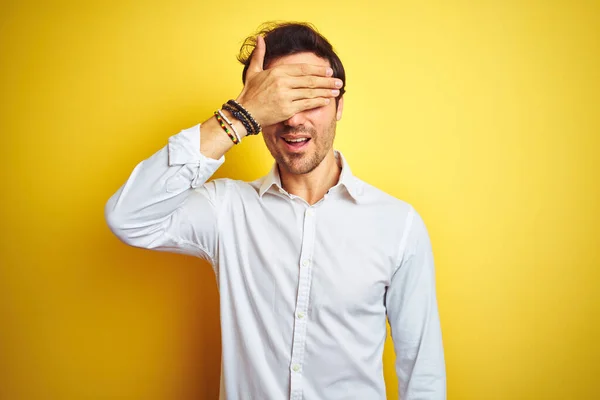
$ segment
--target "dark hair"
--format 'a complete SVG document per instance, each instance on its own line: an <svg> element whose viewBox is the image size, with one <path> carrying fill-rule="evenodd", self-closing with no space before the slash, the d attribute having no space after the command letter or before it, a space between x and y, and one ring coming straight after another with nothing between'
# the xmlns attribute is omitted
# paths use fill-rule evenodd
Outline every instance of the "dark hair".
<svg viewBox="0 0 600 400"><path fill-rule="evenodd" d="M267 22L260 26L257 33L245 39L241 47L240 52L237 58L244 66L242 74L242 80L245 84L246 75L256 44L256 38L258 34L264 37L266 45L266 50L263 68L268 68L269 63L281 57L303 52L308 52L313 53L317 56L329 61L330 65L333 70L333 76L342 80L343 85L340 89L340 94L336 99L336 103L345 92L345 72L341 61L326 38L319 34L314 26L309 23L297 22Z"/></svg>

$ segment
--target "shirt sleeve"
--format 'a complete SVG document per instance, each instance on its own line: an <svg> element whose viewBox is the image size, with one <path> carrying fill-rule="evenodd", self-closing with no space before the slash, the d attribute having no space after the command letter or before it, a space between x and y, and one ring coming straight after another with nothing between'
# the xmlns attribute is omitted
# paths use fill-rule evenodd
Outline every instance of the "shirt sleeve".
<svg viewBox="0 0 600 400"><path fill-rule="evenodd" d="M222 182L205 183L223 163L225 157L215 160L202 155L200 151L200 124L169 137L168 144L149 158L139 163L126 181L108 201L105 207L105 218L110 229L120 240L129 245L142 248L192 255L205 259L215 265L218 235L217 222L219 206L226 194L226 184Z"/></svg>
<svg viewBox="0 0 600 400"><path fill-rule="evenodd" d="M398 377L400 398L404 400L446 400L446 380L445 363L435 287L435 278L433 257L430 240L425 226L421 218L412 208L407 220L401 245L401 259L386 293L385 303L396 355L396 372Z"/></svg>

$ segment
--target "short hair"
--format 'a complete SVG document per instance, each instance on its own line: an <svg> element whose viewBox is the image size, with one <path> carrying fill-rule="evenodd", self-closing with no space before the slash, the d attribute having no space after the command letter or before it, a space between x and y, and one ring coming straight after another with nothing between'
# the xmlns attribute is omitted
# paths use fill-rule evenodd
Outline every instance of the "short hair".
<svg viewBox="0 0 600 400"><path fill-rule="evenodd" d="M266 50L263 68L267 68L270 63L278 58L304 52L309 52L328 61L333 71L333 76L342 80L343 85L340 89L340 94L336 99L336 104L345 92L346 81L344 68L340 59L327 39L319 33L312 24L304 22L268 22L261 25L255 34L246 38L242 45L237 60L245 66L242 73L242 82L245 84L247 70L256 46L256 37L259 35L263 36L266 44Z"/></svg>

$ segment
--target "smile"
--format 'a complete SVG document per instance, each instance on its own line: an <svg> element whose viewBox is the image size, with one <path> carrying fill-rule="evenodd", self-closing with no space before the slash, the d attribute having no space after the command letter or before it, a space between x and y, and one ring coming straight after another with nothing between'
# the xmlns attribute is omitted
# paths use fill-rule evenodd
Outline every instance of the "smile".
<svg viewBox="0 0 600 400"><path fill-rule="evenodd" d="M288 143L299 143L304 142L309 140L309 138L300 138L298 139L283 139Z"/></svg>
<svg viewBox="0 0 600 400"><path fill-rule="evenodd" d="M302 149L306 146L311 139L312 138L302 138L290 139L282 138L285 144L285 147L290 151L294 151Z"/></svg>

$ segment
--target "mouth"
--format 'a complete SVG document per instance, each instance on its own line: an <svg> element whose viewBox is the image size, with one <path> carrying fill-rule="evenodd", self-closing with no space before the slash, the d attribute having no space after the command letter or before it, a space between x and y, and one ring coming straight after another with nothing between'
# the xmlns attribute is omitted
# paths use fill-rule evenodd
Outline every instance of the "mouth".
<svg viewBox="0 0 600 400"><path fill-rule="evenodd" d="M312 138L284 138L282 137L283 142L286 148L290 151L297 151L301 150L307 146L311 139Z"/></svg>

